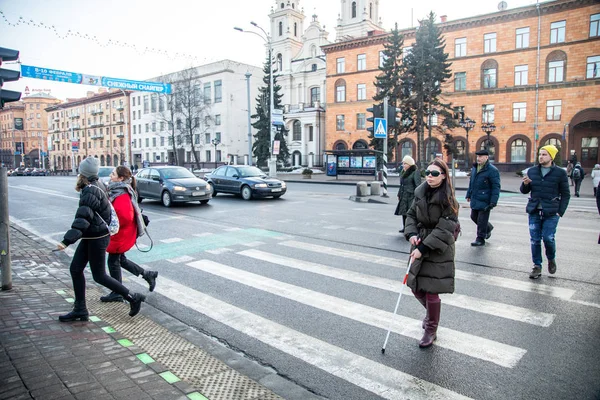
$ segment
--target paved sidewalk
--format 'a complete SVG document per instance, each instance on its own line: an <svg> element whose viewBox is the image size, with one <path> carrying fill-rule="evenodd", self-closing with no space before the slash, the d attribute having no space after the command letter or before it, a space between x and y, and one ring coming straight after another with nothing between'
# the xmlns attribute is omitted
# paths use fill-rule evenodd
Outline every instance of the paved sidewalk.
<svg viewBox="0 0 600 400"><path fill-rule="evenodd" d="M185 399L200 400L265 399L319 399L319 397L277 375L273 370L246 358L145 303L140 314L134 318L128 317L128 304L101 303L97 300L104 291L97 287L86 270L87 289L86 298L90 315L89 322L61 323L57 320L58 315L70 311L73 302L68 257L61 253L52 253L50 244L13 225L11 229L12 269L13 290L0 292L0 399L92 399L96 400L113 399Z"/></svg>

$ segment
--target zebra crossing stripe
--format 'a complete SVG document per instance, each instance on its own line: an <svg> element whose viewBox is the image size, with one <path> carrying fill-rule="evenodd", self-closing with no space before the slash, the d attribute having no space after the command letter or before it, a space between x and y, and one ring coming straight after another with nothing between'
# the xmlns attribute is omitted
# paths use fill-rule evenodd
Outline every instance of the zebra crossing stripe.
<svg viewBox="0 0 600 400"><path fill-rule="evenodd" d="M406 317L304 288L231 267L209 260L200 260L186 264L187 266L260 290L359 322L382 329L389 329L391 320L391 331L404 336L419 340L422 336L422 321ZM442 347L475 358L490 362L508 368L516 366L527 350L447 328L439 327L438 334L437 346Z"/></svg>
<svg viewBox="0 0 600 400"><path fill-rule="evenodd" d="M523 281L489 275L475 273L456 269L454 278L458 279L478 282L493 286L501 287L519 291L530 292L558 298L564 300L570 300L576 290L550 286L535 282ZM398 268L402 268L406 261L394 258L378 256L371 254L346 250L291 240L279 243L280 245L308 251L366 262L372 264L378 264Z"/></svg>
<svg viewBox="0 0 600 400"><path fill-rule="evenodd" d="M254 249L250 249L238 253L238 254L274 264L317 274L397 293L400 289L401 283L400 281L365 274L358 272L346 270L269 253ZM458 294L442 295L445 304L495 316L544 327L550 326L556 315L547 313L534 311L529 309Z"/></svg>
<svg viewBox="0 0 600 400"><path fill-rule="evenodd" d="M236 330L334 376L345 380L384 399L409 399L422 400L433 399L466 400L470 398L460 394L343 349L234 306L161 276L160 285L156 288L155 292Z"/></svg>

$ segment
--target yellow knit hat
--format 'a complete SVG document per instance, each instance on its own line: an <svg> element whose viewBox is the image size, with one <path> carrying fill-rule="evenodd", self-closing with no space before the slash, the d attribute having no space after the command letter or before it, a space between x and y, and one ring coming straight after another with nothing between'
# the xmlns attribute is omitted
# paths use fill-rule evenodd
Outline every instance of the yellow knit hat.
<svg viewBox="0 0 600 400"><path fill-rule="evenodd" d="M539 149L542 150L546 150L553 160L558 152L558 149L553 145L547 145Z"/></svg>

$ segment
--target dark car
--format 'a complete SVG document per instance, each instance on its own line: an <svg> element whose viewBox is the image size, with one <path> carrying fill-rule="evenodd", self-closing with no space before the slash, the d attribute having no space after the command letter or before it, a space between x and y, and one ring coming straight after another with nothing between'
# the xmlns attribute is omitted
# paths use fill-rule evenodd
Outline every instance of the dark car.
<svg viewBox="0 0 600 400"><path fill-rule="evenodd" d="M230 193L240 195L244 200L249 200L255 197L269 197L278 198L285 194L287 188L285 182L275 178L268 177L263 171L256 167L244 165L225 165L215 169L212 173L205 175L204 179L208 182L213 185L213 197L218 193Z"/></svg>
<svg viewBox="0 0 600 400"><path fill-rule="evenodd" d="M212 196L213 190L210 184L192 174L190 171L182 167L172 166L159 166L146 168L139 170L135 177L137 186L138 198L140 202L144 199L160 199L165 207L169 207L175 202L187 202L198 201L202 204L208 203Z"/></svg>
<svg viewBox="0 0 600 400"><path fill-rule="evenodd" d="M11 175L14 176L24 176L25 174L25 169L24 167L20 167L16 169L15 169Z"/></svg>
<svg viewBox="0 0 600 400"><path fill-rule="evenodd" d="M46 176L47 174L47 170L40 168L34 168L32 172L31 173L32 176Z"/></svg>

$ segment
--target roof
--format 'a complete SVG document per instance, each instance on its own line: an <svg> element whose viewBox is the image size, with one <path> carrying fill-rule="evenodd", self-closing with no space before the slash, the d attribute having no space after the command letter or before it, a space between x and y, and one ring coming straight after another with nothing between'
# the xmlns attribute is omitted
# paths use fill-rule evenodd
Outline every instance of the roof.
<svg viewBox="0 0 600 400"><path fill-rule="evenodd" d="M38 92L34 94L32 94L30 95L22 98L22 100L29 99L41 98L45 99L58 100L58 99L54 97L47 93L43 92Z"/></svg>

